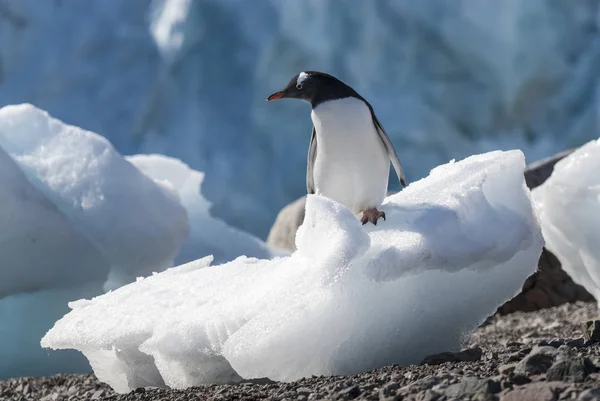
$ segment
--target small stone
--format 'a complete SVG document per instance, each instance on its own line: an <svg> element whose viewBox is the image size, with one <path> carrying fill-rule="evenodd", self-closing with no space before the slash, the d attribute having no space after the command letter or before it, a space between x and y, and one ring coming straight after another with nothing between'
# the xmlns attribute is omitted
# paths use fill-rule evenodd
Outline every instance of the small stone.
<svg viewBox="0 0 600 401"><path fill-rule="evenodd" d="M418 395L417 400L422 401L435 401L439 399L441 395L441 394L438 393L432 390L426 390L425 393L420 394L420 398Z"/></svg>
<svg viewBox="0 0 600 401"><path fill-rule="evenodd" d="M589 374L594 372L596 370L594 364L588 358L580 357L570 357L572 358L567 358L556 361L547 371L546 376L548 381L583 382Z"/></svg>
<svg viewBox="0 0 600 401"><path fill-rule="evenodd" d="M523 374L515 374L510 378L511 382L512 383L516 385L522 385L527 384L531 382L531 379L525 375Z"/></svg>
<svg viewBox="0 0 600 401"><path fill-rule="evenodd" d="M398 383L394 382L390 382L386 384L381 388L380 393L384 397L389 397L395 395L399 387Z"/></svg>
<svg viewBox="0 0 600 401"><path fill-rule="evenodd" d="M428 376L406 385L399 390L403 393L411 394L419 392L425 389L435 388L435 386L439 385L442 380L438 377L434 376Z"/></svg>
<svg viewBox="0 0 600 401"><path fill-rule="evenodd" d="M302 395L303 394L307 395L313 392L313 390L309 388L305 387L299 387L295 389L297 393Z"/></svg>
<svg viewBox="0 0 600 401"><path fill-rule="evenodd" d="M542 346L540 347L534 347L531 352L520 361L516 366L514 372L518 374L541 374L546 372L553 364L558 354L558 349L548 346Z"/></svg>
<svg viewBox="0 0 600 401"><path fill-rule="evenodd" d="M498 397L496 394L482 393L476 393L471 399L471 400L476 401L498 401Z"/></svg>
<svg viewBox="0 0 600 401"><path fill-rule="evenodd" d="M583 323L581 327L583 332L583 338L587 341L591 341L593 342L600 341L600 320L594 320L592 321L587 321Z"/></svg>
<svg viewBox="0 0 600 401"><path fill-rule="evenodd" d="M554 348L558 348L565 343L562 340L558 339L553 339L549 341L543 340L539 342L539 346L549 346Z"/></svg>
<svg viewBox="0 0 600 401"><path fill-rule="evenodd" d="M516 387L502 394L499 401L556 401L558 398L558 393L565 388L564 384L552 382L535 382L537 383L532 383L525 386Z"/></svg>
<svg viewBox="0 0 600 401"><path fill-rule="evenodd" d="M469 349L458 352L447 352L431 355L426 357L420 364L423 365L425 364L430 365L437 365L448 362L472 362L479 361L483 353L482 349L478 347L473 348Z"/></svg>
<svg viewBox="0 0 600 401"><path fill-rule="evenodd" d="M585 342L586 341L582 338L576 338L578 339L573 339L566 341L566 345L573 348L580 348L584 346Z"/></svg>
<svg viewBox="0 0 600 401"><path fill-rule="evenodd" d="M516 352L508 354L508 362L516 362L521 360L525 356L521 353L519 352Z"/></svg>
<svg viewBox="0 0 600 401"><path fill-rule="evenodd" d="M600 401L600 387L592 389L590 389L583 391L579 396L577 400L578 401Z"/></svg>
<svg viewBox="0 0 600 401"><path fill-rule="evenodd" d="M448 397L453 398L457 397L460 398L479 393L488 393L492 394L500 392L501 390L500 384L490 379L479 379L475 377L467 377L458 383L450 385L443 390L443 394Z"/></svg>
<svg viewBox="0 0 600 401"><path fill-rule="evenodd" d="M353 385L339 392L338 391L337 398L340 399L353 399L358 397L361 393L360 389L357 385Z"/></svg>
<svg viewBox="0 0 600 401"><path fill-rule="evenodd" d="M516 366L516 363L511 363L507 364L504 364L499 366L498 368L498 372L503 375L507 375L513 372Z"/></svg>

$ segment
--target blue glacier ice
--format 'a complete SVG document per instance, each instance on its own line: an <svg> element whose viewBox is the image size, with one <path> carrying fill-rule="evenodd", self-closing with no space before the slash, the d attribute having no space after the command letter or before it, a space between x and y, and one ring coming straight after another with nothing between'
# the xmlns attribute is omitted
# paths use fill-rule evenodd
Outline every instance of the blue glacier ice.
<svg viewBox="0 0 600 401"><path fill-rule="evenodd" d="M598 69L600 65L599 6L596 1L552 2L541 0L465 0L397 1L273 0L107 0L83 3L77 0L1 0L0 5L0 105L29 102L70 123L106 136L122 154L158 153L182 159L188 166L206 173L202 192L213 205L212 214L264 238L280 207L304 193L304 169L310 129L309 107L295 102L265 103L265 96L280 87L297 72L308 69L326 70L349 83L371 102L396 146L410 182L424 176L431 168L446 161L494 149L522 148L529 161L597 137Z"/></svg>

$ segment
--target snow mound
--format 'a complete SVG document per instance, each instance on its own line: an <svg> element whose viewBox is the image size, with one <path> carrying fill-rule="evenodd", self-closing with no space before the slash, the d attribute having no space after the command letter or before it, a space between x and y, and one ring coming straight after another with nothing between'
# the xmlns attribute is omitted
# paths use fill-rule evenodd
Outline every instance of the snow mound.
<svg viewBox="0 0 600 401"><path fill-rule="evenodd" d="M105 138L53 118L46 112L28 104L0 108L0 146L14 161L24 175L11 168L12 173L2 172L2 177L11 185L18 185L35 194L38 209L45 206L49 212L37 221L40 236L51 235L55 246L60 239L47 225L55 223L49 219L61 219L56 228L64 232L79 231L81 236L65 249L54 253L44 253L42 258L56 258L56 263L65 262L62 258L73 256L65 253L73 248L73 255L90 253L92 259L97 262L96 255L88 249L92 243L111 266L105 288L115 288L132 281L138 276L162 270L173 265L173 260L189 232L186 210L181 206L176 193L159 186L120 156ZM44 273L45 277L52 273L54 281L62 281L61 277L70 274L67 270L79 269L75 276L89 274L91 278L100 274L93 265L72 265L79 260L73 260L57 270ZM13 202L14 210L2 210L11 217L2 219L4 235L14 236L13 231L29 229L28 227L16 227L17 220L12 221L12 213L30 214L28 218L34 218L29 209L20 208ZM30 247L35 251L45 251L41 244ZM2 271L15 269L3 262ZM27 261L29 267L40 270L33 261ZM28 247L17 238L17 246ZM4 151L0 156L2 160L7 159ZM50 280L46 280L46 287L51 287ZM71 224L71 230L62 227ZM14 192L12 196L24 196ZM78 242L84 244L80 249Z"/></svg>
<svg viewBox="0 0 600 401"><path fill-rule="evenodd" d="M177 192L183 205L187 211L191 228L189 237L182 247L175 260L175 264L183 264L211 254L215 263L222 263L230 261L241 255L260 258L271 258L274 254L265 243L252 235L229 226L221 220L211 217L210 212L211 203L202 196L201 187L204 177L204 173L192 169L186 164L179 160L154 153L153 155L138 155L126 157L126 159L141 171L161 185L166 186L169 190Z"/></svg>
<svg viewBox="0 0 600 401"><path fill-rule="evenodd" d="M411 364L432 353L457 349L463 339L500 305L519 291L523 282L535 269L544 243L523 178L524 156L520 151L486 153L438 167L429 176L387 199L383 207L388 219L377 226L363 226L346 207L323 197L308 196L305 219L296 236L297 250L291 256L265 260L242 257L221 266L210 266L210 257L170 269L91 300L82 300L70 304L72 311L56 323L41 341L43 347L80 350L88 359L98 378L120 392L147 385L181 388L208 383L221 383L245 378L268 377L275 380L292 380L311 375L348 374L394 363Z"/></svg>
<svg viewBox="0 0 600 401"><path fill-rule="evenodd" d="M598 231L600 224L600 147L600 139L589 142L556 164L552 174L545 183L533 190L533 198L536 206L547 248L560 260L562 268L568 273L575 282L581 285L600 302L600 237Z"/></svg>

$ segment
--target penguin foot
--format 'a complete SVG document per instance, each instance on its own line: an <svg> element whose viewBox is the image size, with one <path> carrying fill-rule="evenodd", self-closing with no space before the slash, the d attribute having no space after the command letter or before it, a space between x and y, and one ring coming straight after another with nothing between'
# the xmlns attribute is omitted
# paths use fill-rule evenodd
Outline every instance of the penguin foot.
<svg viewBox="0 0 600 401"><path fill-rule="evenodd" d="M382 218L386 221L386 217L385 212L377 210L376 208L371 208L366 210L365 210L361 219L361 222L363 225L370 221L372 224L377 225L378 218Z"/></svg>

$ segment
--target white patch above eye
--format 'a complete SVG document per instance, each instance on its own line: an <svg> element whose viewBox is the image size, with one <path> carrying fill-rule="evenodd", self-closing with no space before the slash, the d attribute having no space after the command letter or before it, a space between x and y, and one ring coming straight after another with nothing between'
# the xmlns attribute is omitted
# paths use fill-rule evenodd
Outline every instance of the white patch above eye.
<svg viewBox="0 0 600 401"><path fill-rule="evenodd" d="M309 76L310 75L305 72L301 72L298 76L297 81L297 86L300 85L302 85L304 82Z"/></svg>

